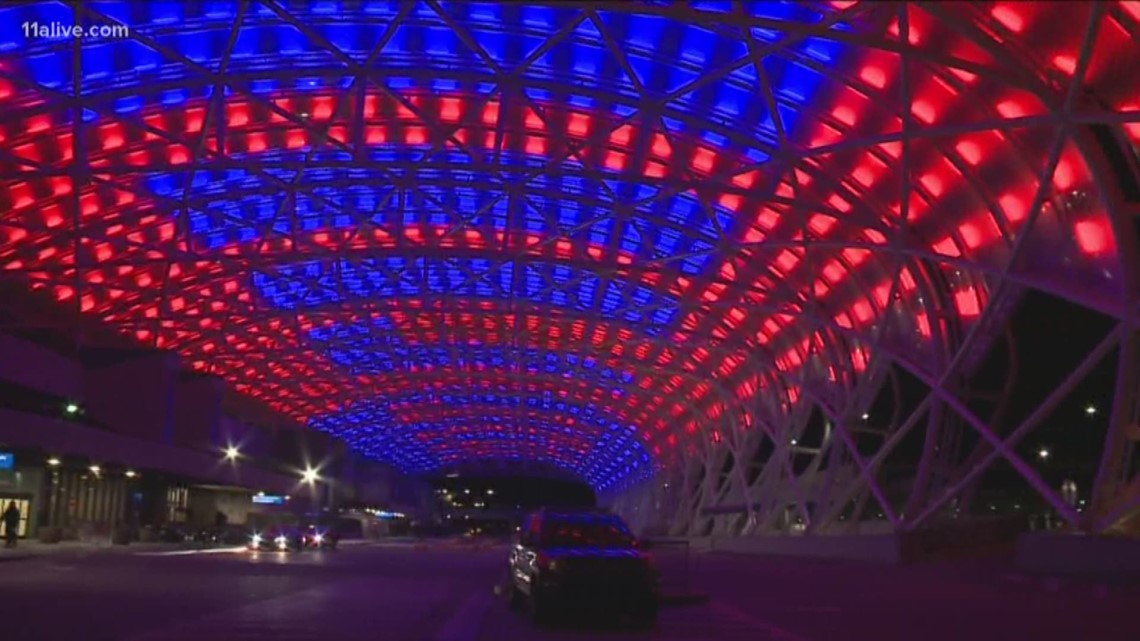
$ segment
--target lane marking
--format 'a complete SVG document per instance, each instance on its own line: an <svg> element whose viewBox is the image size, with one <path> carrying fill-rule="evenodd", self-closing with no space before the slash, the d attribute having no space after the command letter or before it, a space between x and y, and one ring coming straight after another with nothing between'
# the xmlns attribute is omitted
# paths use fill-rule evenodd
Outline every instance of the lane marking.
<svg viewBox="0 0 1140 641"><path fill-rule="evenodd" d="M726 617L748 625L760 631L767 633L773 641L812 641L805 637L758 618L731 605L718 601L713 601L710 605L712 609Z"/></svg>
<svg viewBox="0 0 1140 641"><path fill-rule="evenodd" d="M437 633L433 641L473 641L480 635L483 621L493 603L493 596L485 590L477 590L469 596Z"/></svg>
<svg viewBox="0 0 1140 641"><path fill-rule="evenodd" d="M143 552L135 553L135 556L166 557L167 556L182 556L206 554L232 554L246 551L246 547L240 547L218 548L203 549L183 550L156 552Z"/></svg>

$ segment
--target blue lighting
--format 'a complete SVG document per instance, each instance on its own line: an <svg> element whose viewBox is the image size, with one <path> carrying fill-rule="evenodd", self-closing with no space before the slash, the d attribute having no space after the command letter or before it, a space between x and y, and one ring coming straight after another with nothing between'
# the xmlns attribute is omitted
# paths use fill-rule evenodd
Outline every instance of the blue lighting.
<svg viewBox="0 0 1140 641"><path fill-rule="evenodd" d="M532 397L522 401L516 396L506 397L494 394L446 393L415 393L388 398L384 404L373 402L360 403L343 412L321 416L313 422L314 427L344 439L350 446L366 455L388 462L408 473L433 471L444 465L470 458L503 458L547 461L573 471L600 488L630 474L640 478L646 476L649 457L635 437L635 431L608 421L592 406L578 407L576 428L570 430L548 420L545 413L525 412L520 423L518 409L521 403L530 410L567 411L571 404Z"/></svg>
<svg viewBox="0 0 1140 641"><path fill-rule="evenodd" d="M779 28L749 29L760 48L778 50L757 61L735 31L629 11L597 11L597 24L571 5L536 7L520 3L458 2L419 3L316 0L307 3L145 2L87 2L92 24L125 24L133 37L107 38L76 49L72 40L27 39L23 23L72 24L73 8L64 2L15 3L0 9L0 50L29 84L86 97L83 121L127 123L124 135L133 146L134 123L158 115L165 119L156 148L176 141L196 150L199 137L186 128L187 110L207 107L225 62L225 101L209 116L208 142L229 131L226 108L238 104L261 129L232 136L240 148L225 152L235 166L254 159L261 168L150 168L139 172L130 187L189 232L190 252L269 251L259 245L297 241L297 254L249 277L254 303L289 316L325 306L455 298L495 304L489 314L542 312L627 327L638 337L670 336L683 314L668 285L678 275L697 281L719 269L722 236L739 237L755 217L755 198L737 211L688 191L672 194L663 183L700 174L681 153L666 161L668 176L652 181L641 175L654 135L664 130L683 150L698 144L716 153L714 174L768 161L778 140L776 118L794 140L804 136L797 117L820 94L824 71L844 62L844 46L819 36L802 38L786 47L772 46L788 34ZM629 424L595 442L559 440L554 423L535 423L540 433L515 442L501 438L493 414L469 433L457 418L406 425L383 401L361 401L311 421L316 428L343 437L360 450L408 470L434 469L459 457L537 457L578 471L600 487L653 471ZM358 323L315 328L300 340L348 373L366 375L405 372L413 368L511 367L558 376L588 374L615 396L632 393L633 375L577 355L504 348L404 344L395 328ZM615 165L596 144L555 165L556 172L537 172L566 146L567 110L589 116L591 132L613 118L637 114L648 101L660 104L648 120L637 116L624 160ZM295 105L284 110L300 119L324 96L334 96L346 143L322 147L314 134L287 141L297 123L269 125L266 102L285 98ZM418 102L428 123L412 123L377 85L367 90L382 103L372 117L387 129L372 139L359 101L340 104L359 64L369 58L386 90ZM786 23L819 23L824 14L802 3L698 0L691 7L730 28L733 10ZM516 100L488 127L474 105L482 96L501 101L500 72L514 75L547 124L534 147L518 130L523 106ZM458 149L439 126L443 99L460 100L468 141ZM663 261L662 287L642 283L640 275L590 268L622 262ZM347 239L382 232L389 244L348 257L330 258ZM231 52L224 56L239 6L248 6ZM760 96L759 64L777 102L773 110ZM545 244L523 260L513 259L533 238ZM51 114L53 126L66 126L73 116L66 110ZM576 21L564 37L544 48L551 34ZM629 62L623 65L606 43L617 42ZM566 406L588 424L588 410ZM501 392L494 403L510 404L510 391ZM447 229L450 245L433 237ZM415 138L407 129L427 124Z"/></svg>
<svg viewBox="0 0 1140 641"><path fill-rule="evenodd" d="M552 263L525 263L514 278L515 271L483 259L455 258L439 260L395 256L385 259L331 260L294 263L278 267L274 273L254 272L252 283L259 296L274 308L295 311L320 306L355 301L382 300L396 298L424 298L446 294L455 297L508 301L519 298L537 305L545 305L584 313L595 309L593 298L597 276L591 272ZM674 313L678 304L676 300L643 288L627 288L615 280L607 283L599 316L604 319L617 319L622 308L630 305L629 294L638 293L633 302ZM646 319L632 324L652 336L664 330L654 319ZM208 224L208 217L204 215L191 217L191 226ZM561 280L566 283L579 282L579 287L558 288L551 286ZM224 244L215 239L210 243L216 246Z"/></svg>

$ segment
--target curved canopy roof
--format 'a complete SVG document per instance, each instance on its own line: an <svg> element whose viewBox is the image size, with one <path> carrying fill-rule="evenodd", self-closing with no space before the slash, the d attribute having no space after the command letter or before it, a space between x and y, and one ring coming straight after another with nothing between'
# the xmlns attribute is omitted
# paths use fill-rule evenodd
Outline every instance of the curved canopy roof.
<svg viewBox="0 0 1140 641"><path fill-rule="evenodd" d="M1016 288L1039 287L1105 311L1117 311L1130 271L1118 250L1118 154L1139 137L1140 83L1134 82L1140 15L1135 3L1023 3L733 2L573 4L243 1L37 3L0 10L0 271L145 344L178 351L194 369L219 375L240 391L410 473L478 462L522 459L569 470L599 489L617 488L746 429L780 430L782 417L804 402L851 412L878 363L904 360L933 381L957 357L960 339ZM77 23L93 31L75 39L62 31Z"/></svg>

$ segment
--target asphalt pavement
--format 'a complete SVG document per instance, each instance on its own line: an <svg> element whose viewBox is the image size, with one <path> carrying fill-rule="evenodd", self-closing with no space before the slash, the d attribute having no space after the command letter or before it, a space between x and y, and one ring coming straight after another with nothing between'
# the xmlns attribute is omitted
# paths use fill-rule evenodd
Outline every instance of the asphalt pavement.
<svg viewBox="0 0 1140 641"><path fill-rule="evenodd" d="M687 564L663 558L667 586L708 592L709 599L663 608L657 630L642 632L579 619L551 629L537 629L493 592L495 583L502 578L506 549L447 545L392 544L293 554L223 550L205 554L141 551L129 554L46 557L0 564L0 638L5 640L164 641L197 640L350 641L512 641L656 639L662 641L847 641L1032 639L1038 641L1083 638L1110 641L1135 639L1140 600L1135 591L1012 574L1000 568L962 564L906 568L694 553ZM677 577L688 566L689 577Z"/></svg>

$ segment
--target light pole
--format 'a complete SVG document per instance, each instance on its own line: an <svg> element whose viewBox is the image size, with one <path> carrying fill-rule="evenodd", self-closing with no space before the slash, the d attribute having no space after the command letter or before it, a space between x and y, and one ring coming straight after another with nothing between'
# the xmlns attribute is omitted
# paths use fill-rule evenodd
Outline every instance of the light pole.
<svg viewBox="0 0 1140 641"><path fill-rule="evenodd" d="M320 479L318 471L311 467L307 467L302 473L301 482L310 488L310 496L314 504L315 511L319 512L321 507L321 498L317 483Z"/></svg>

